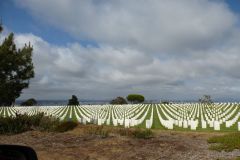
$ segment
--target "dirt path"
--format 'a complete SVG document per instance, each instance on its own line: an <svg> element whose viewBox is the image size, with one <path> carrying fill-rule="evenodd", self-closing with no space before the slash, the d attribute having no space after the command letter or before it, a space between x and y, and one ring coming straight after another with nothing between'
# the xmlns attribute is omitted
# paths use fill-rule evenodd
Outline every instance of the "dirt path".
<svg viewBox="0 0 240 160"><path fill-rule="evenodd" d="M155 137L147 140L126 137L115 135L104 138L97 136L90 136L82 133L82 128L78 128L67 133L46 133L35 131L28 132L11 136L0 136L0 143L9 144L18 144L32 146L36 151L40 160L113 160L161 160L159 159L168 160L190 160L233 159L240 155L239 149L229 153L212 151L208 150L208 145L206 141L207 138L214 134L202 133L194 133L163 131L159 131L155 133Z"/></svg>

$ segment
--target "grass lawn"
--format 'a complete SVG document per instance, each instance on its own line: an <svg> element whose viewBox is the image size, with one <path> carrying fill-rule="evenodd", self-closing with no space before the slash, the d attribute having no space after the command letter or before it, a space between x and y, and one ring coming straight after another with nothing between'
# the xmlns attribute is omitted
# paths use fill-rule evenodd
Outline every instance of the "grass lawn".
<svg viewBox="0 0 240 160"><path fill-rule="evenodd" d="M211 143L212 144L209 149L213 150L222 151L228 151L226 152L233 151L235 149L240 149L240 133L230 133L232 134L228 134L221 136L215 136L208 139L208 143Z"/></svg>

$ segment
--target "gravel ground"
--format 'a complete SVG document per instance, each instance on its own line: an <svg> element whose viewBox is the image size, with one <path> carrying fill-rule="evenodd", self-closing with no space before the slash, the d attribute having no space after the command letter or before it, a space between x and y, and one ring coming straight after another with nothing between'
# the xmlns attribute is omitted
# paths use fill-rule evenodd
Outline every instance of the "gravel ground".
<svg viewBox="0 0 240 160"><path fill-rule="evenodd" d="M21 134L6 136L0 136L0 143L5 144L16 144L25 145L33 147L36 151L40 160L110 160L114 159L115 160L201 160L234 159L240 155L240 150L235 150L232 152L220 152L208 150L208 144L206 140L210 137L217 134L215 133L182 132L164 131L155 131L155 137L148 140L131 138L117 135L111 135L105 139L98 136L92 136L84 134L83 127L79 127L72 131L64 133L51 133L35 131L26 132Z"/></svg>

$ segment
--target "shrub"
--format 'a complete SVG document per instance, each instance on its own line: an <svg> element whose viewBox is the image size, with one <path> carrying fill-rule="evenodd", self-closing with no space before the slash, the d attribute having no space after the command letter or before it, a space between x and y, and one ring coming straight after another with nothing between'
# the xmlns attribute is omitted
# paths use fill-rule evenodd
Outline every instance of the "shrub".
<svg viewBox="0 0 240 160"><path fill-rule="evenodd" d="M25 114L22 115L18 114L17 113L15 117L0 117L0 134L13 134L20 133L26 131L31 130L39 125L40 122L43 116L43 114L41 113L39 114L30 116Z"/></svg>
<svg viewBox="0 0 240 160"><path fill-rule="evenodd" d="M28 116L26 115L16 115L16 117L4 117L6 118L2 117L0 119L0 134L14 134L23 132L31 129L31 121L30 121Z"/></svg>
<svg viewBox="0 0 240 160"><path fill-rule="evenodd" d="M73 129L79 124L77 122L71 121L64 121L66 122L61 122L56 126L55 131L60 132L65 132Z"/></svg>
<svg viewBox="0 0 240 160"><path fill-rule="evenodd" d="M153 135L152 131L149 129L137 129L133 131L133 135L135 138L148 139L152 137Z"/></svg>
<svg viewBox="0 0 240 160"><path fill-rule="evenodd" d="M44 113L39 113L39 114L28 116L30 115L24 114L22 115L18 114L17 113L15 117L0 117L0 134L15 134L20 133L31 130L50 131L60 132L64 132L70 130L74 128L78 125L76 122L60 122L60 120L51 116L45 116Z"/></svg>
<svg viewBox="0 0 240 160"><path fill-rule="evenodd" d="M38 114L30 116L28 116L30 121L31 125L37 127L35 126L39 126L44 116L44 113L38 113Z"/></svg>
<svg viewBox="0 0 240 160"><path fill-rule="evenodd" d="M114 99L109 103L112 104L127 104L127 101L122 97L118 97Z"/></svg>
<svg viewBox="0 0 240 160"><path fill-rule="evenodd" d="M29 99L21 103L21 106L33 106L37 105L37 101L33 98Z"/></svg>
<svg viewBox="0 0 240 160"><path fill-rule="evenodd" d="M135 129L131 129L121 128L123 129L119 129L118 133L122 136L127 136L137 138L144 139L148 139L152 137L153 137L153 132L151 130L147 129L138 129L140 128Z"/></svg>
<svg viewBox="0 0 240 160"><path fill-rule="evenodd" d="M56 131L56 129L60 124L61 123L60 120L51 116L46 116L42 117L42 118L39 124L38 129L41 131Z"/></svg>
<svg viewBox="0 0 240 160"><path fill-rule="evenodd" d="M160 102L162 103L160 104L171 104L168 100L164 100Z"/></svg>

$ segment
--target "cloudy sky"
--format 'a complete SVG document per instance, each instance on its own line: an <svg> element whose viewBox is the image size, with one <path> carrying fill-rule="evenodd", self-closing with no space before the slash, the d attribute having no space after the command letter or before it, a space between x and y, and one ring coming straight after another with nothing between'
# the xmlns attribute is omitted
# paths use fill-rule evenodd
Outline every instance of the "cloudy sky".
<svg viewBox="0 0 240 160"><path fill-rule="evenodd" d="M240 101L240 0L234 0L104 0L0 0L0 16L2 17L5 30L1 35L1 39L10 32L15 32L15 41L19 47L30 41L35 49L33 57L35 68L35 78L31 80L29 89L24 90L20 99L25 99L33 97L37 99L68 99L72 94L76 94L80 99L111 99L117 96L125 96L130 93L137 93L144 94L147 99L157 100L162 99L187 100L197 100L202 94L209 94L217 101Z"/></svg>

